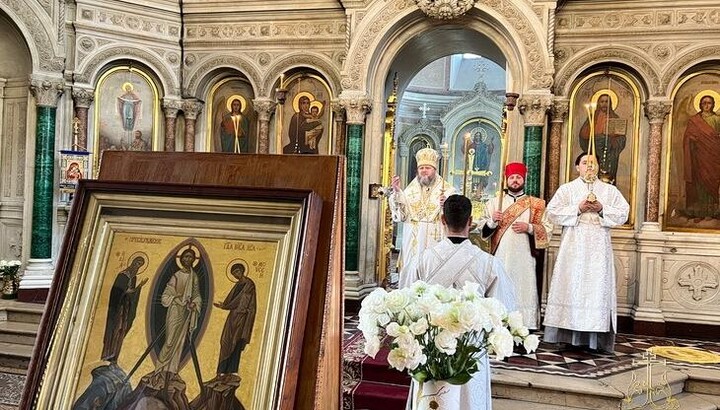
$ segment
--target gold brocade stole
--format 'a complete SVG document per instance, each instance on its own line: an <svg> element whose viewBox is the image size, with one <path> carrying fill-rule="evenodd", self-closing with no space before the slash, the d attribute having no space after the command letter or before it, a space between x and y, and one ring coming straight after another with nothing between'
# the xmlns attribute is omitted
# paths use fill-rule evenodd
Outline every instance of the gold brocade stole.
<svg viewBox="0 0 720 410"><path fill-rule="evenodd" d="M533 227L534 247L538 249L545 249L549 244L548 235L542 222L542 218L544 209L544 200L526 195L515 202L504 211L502 220L498 223L498 229L492 237L491 244L491 254L495 253L502 237L520 215L529 208L531 213L530 218L530 223ZM502 209L502 203L499 208Z"/></svg>

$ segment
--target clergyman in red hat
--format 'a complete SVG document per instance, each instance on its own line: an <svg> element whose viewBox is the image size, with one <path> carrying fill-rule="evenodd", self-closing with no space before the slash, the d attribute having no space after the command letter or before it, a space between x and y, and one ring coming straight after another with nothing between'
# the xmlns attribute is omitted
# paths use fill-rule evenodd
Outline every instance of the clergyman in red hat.
<svg viewBox="0 0 720 410"><path fill-rule="evenodd" d="M506 165L505 173L507 192L502 197L502 207L499 203L500 197L491 198L486 204L484 215L479 224L482 238L490 241L492 254L502 260L508 275L514 284L517 301L516 308L523 315L523 324L530 329L539 329L539 300L537 288L535 250L544 248L548 246L553 227L545 216L545 201L526 194L524 190L527 168L523 163L514 162Z"/></svg>

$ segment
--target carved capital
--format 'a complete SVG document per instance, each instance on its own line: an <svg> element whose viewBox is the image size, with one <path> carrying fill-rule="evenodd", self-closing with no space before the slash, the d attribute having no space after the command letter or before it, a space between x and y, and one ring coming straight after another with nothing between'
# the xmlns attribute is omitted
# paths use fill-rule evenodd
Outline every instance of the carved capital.
<svg viewBox="0 0 720 410"><path fill-rule="evenodd" d="M550 108L551 122L566 122L569 112L569 100L565 98L554 98Z"/></svg>
<svg viewBox="0 0 720 410"><path fill-rule="evenodd" d="M253 100L254 109L258 113L258 117L259 121L269 121L271 116L275 111L277 104L274 100L267 98L257 98Z"/></svg>
<svg viewBox="0 0 720 410"><path fill-rule="evenodd" d="M94 101L94 90L85 88L73 87L72 94L73 99L75 104L75 107L80 108L89 108L90 104Z"/></svg>
<svg viewBox="0 0 720 410"><path fill-rule="evenodd" d="M178 99L171 98L163 98L162 104L162 108L165 114L165 118L177 118L178 112L183 109L183 101Z"/></svg>
<svg viewBox="0 0 720 410"><path fill-rule="evenodd" d="M184 100L182 106L182 110L186 119L191 120L195 120L202 110L204 103L201 101L193 99L187 99L189 100Z"/></svg>
<svg viewBox="0 0 720 410"><path fill-rule="evenodd" d="M665 118L669 113L673 104L669 101L663 100L651 100L644 103L644 108L645 114L649 120L650 123L663 123L665 120Z"/></svg>
<svg viewBox="0 0 720 410"><path fill-rule="evenodd" d="M57 78L37 78L31 77L29 88L36 100L36 106L57 107L58 100L64 91L64 80Z"/></svg>
<svg viewBox="0 0 720 410"><path fill-rule="evenodd" d="M339 103L345 111L347 118L347 124L365 124L365 115L371 111L372 102L364 92L351 92L345 91L340 95Z"/></svg>
<svg viewBox="0 0 720 410"><path fill-rule="evenodd" d="M529 95L520 99L518 103L518 108L523 117L525 122L525 126L544 126L546 114L552 104L550 96L533 96Z"/></svg>
<svg viewBox="0 0 720 410"><path fill-rule="evenodd" d="M334 117L336 121L341 122L345 120L345 113L344 108L340 102L339 100L332 100L331 103L331 108L334 113Z"/></svg>

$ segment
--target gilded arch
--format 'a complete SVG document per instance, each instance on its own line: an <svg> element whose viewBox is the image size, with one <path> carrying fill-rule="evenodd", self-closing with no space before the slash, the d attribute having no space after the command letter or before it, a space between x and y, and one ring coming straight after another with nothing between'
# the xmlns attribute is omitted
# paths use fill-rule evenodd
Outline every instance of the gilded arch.
<svg viewBox="0 0 720 410"><path fill-rule="evenodd" d="M165 95L180 95L180 90L179 85L173 72L160 58L155 55L133 47L110 47L102 50L87 59L78 69L78 73L75 78L76 83L94 84L99 77L103 68L114 61L123 60L133 60L141 62L146 65L157 77L163 88Z"/></svg>

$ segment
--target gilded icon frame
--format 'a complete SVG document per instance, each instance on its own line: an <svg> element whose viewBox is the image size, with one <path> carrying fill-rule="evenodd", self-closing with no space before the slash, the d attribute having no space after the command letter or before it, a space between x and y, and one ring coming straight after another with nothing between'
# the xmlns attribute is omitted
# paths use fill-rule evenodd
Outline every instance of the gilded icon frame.
<svg viewBox="0 0 720 410"><path fill-rule="evenodd" d="M178 284L183 263L198 285L185 288L197 293L187 309L195 309L195 326L185 334L185 350L180 350L177 370L162 373L163 377L176 377L185 384L182 393L188 402L205 401L216 398L205 389L211 383L236 383L233 397L248 409L292 409L296 392L298 357L302 348L322 204L313 191L116 182L82 180L78 187L61 255L28 375L21 407L75 409L85 392L97 393L92 387L98 369L114 365L124 371L132 393L120 398L120 407L148 398L139 386L149 392L146 381L158 374L158 350L171 336L153 338L152 322L164 323L161 333L172 326L169 312L150 319L151 307L164 303L170 284ZM135 272L138 279L132 287L140 294L136 300L137 313L121 337L126 348L117 350L115 359L105 359L111 313L110 300L118 279L137 258L144 259L145 267ZM214 363L220 368L221 357L213 357L224 345L236 343L231 294L242 295L242 289L252 289L253 310L248 341L243 338L235 378L215 372ZM184 263L182 259L194 245L195 261ZM180 292L168 304L181 300ZM242 273L237 273L238 265L243 265ZM250 308L246 306L239 313L246 313Z"/></svg>
<svg viewBox="0 0 720 410"><path fill-rule="evenodd" d="M568 182L575 178L575 159L583 150L580 140L588 119L588 109L585 105L591 102L597 103L605 93L609 95L611 116L617 116L603 124L608 130L622 128L625 134L623 148L620 149L614 162L606 158L607 163L615 163L613 177L616 185L631 206L628 220L624 226L628 228L634 225L637 189L638 189L638 162L640 143L640 90L635 80L626 72L614 68L593 72L580 79L571 92L566 144L566 165L564 182ZM599 144L598 160L602 162L603 152L602 145L613 147L612 140L607 142L596 132L596 148ZM614 135L620 135L617 130Z"/></svg>
<svg viewBox="0 0 720 410"><path fill-rule="evenodd" d="M705 96L712 96L715 101L714 112L720 107L720 69L707 69L692 73L680 79L671 94L672 108L668 118L668 131L667 148L665 152L664 204L661 218L663 230L683 232L720 232L720 206L712 201L711 196L706 193L702 195L695 191L691 196L689 191L705 185L695 173L699 170L708 167L696 163L699 159L697 151L690 147L690 140L696 140L702 135L708 135L702 138L711 143L712 149L701 149L706 161L708 156L714 157L715 141L720 130L709 128L703 132L700 127L708 127L696 119L700 114L700 101ZM705 175L716 175L714 171L704 171ZM717 162L716 157L710 162ZM716 113L712 117L719 118ZM686 159L692 163L686 164Z"/></svg>
<svg viewBox="0 0 720 410"><path fill-rule="evenodd" d="M276 134L276 152L286 154L320 154L329 155L333 152L335 143L334 126L334 113L331 106L333 95L331 88L325 80L318 75L306 73L296 73L281 79L280 88L287 91L284 104L279 105L275 128ZM309 99L309 109L318 108L318 117L300 119L302 108L300 100L303 96ZM309 124L318 122L320 126L303 132L301 122ZM290 135L292 131L299 138L291 140ZM319 135L312 133L319 128ZM296 115L299 121L294 120Z"/></svg>

